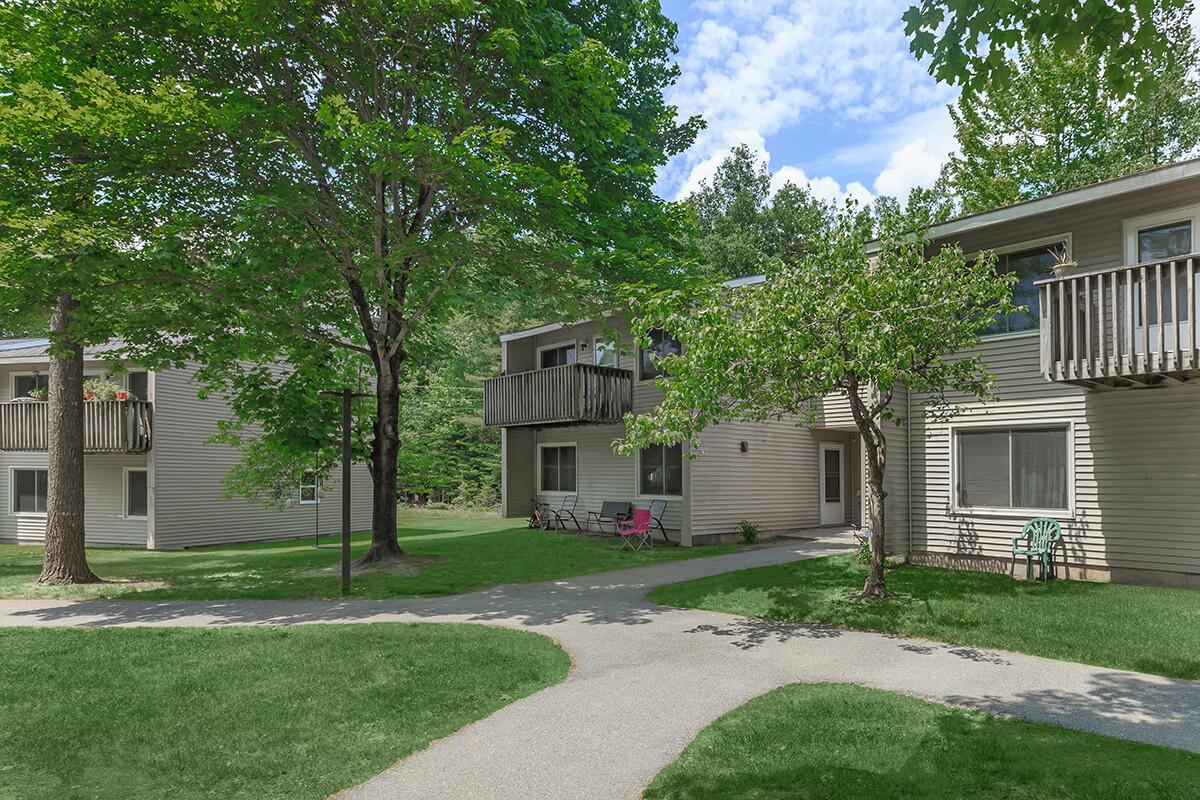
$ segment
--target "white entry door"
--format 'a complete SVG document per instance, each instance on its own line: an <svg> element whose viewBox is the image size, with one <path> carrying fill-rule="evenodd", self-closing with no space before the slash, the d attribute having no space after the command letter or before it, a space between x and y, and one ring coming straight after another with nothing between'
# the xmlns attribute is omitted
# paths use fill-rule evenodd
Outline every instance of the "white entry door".
<svg viewBox="0 0 1200 800"><path fill-rule="evenodd" d="M840 443L821 442L819 446L820 466L820 525L842 525L845 521L844 462L844 446Z"/></svg>

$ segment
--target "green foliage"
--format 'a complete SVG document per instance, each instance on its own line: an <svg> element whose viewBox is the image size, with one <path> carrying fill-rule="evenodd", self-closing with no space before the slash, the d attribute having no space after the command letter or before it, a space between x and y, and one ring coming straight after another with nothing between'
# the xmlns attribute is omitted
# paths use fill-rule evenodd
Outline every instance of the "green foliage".
<svg viewBox="0 0 1200 800"><path fill-rule="evenodd" d="M403 402L443 401L446 394L400 398L400 385L424 386L439 369L439 330L452 319L489 317L516 301L532 313L553 307L555 316L592 313L611 301L611 285L623 280L669 281L679 272L672 254L681 217L652 193L656 168L691 143L700 122L677 119L662 93L675 80L674 27L653 0L607 2L434 0L398 4L386 0L293 2L191 2L171 43L217 111L206 154L222 165L200 177L211 202L209 227L178 243L181 257L162 251L176 279L194 291L181 305L171 342L147 335L144 348L160 358L196 357L207 365L200 377L211 390L231 393L240 422L261 421L273 451L288 447L295 456L328 440L328 402L315 400L314 388L344 385L353 374L377 401L363 404L358 447L375 465L375 492L396 492L392 468L404 426L413 424ZM295 376L267 374L279 363L289 364ZM319 420L310 437L295 422ZM392 534L382 518L375 531L383 539Z"/></svg>
<svg viewBox="0 0 1200 800"><path fill-rule="evenodd" d="M1161 43L1144 57L1144 67L1155 80L1143 95L1128 97L1115 91L1102 79L1106 61L1091 47L1064 53L1044 44L1024 47L1013 62L1011 79L982 88L976 95L963 96L951 110L959 148L944 167L942 181L961 203L961 213L974 213L1128 174L1187 156L1200 144L1200 85L1193 71L1200 53L1189 19L1177 15L1160 23Z"/></svg>
<svg viewBox="0 0 1200 800"><path fill-rule="evenodd" d="M851 206L828 213L821 233L797 262L771 262L765 283L732 289L716 283L687 292L641 292L636 303L647 315L638 328L665 327L682 343L682 352L662 360L671 377L660 381L665 400L651 412L629 418L621 449L628 452L647 444L699 439L703 428L727 419L763 420L791 414L810 420L820 413L814 402L828 395L847 397L875 428L880 418L897 418L889 404L894 386L930 394L930 409L951 408L954 392L982 398L988 396L992 380L978 357L957 355L975 344L996 313L1012 310L1010 279L996 274L994 258L967 260L955 246L927 255L924 234L929 209L913 208L903 213L886 210L879 222L877 253L868 253L871 221ZM872 401L863 398L871 386L879 390Z"/></svg>
<svg viewBox="0 0 1200 800"><path fill-rule="evenodd" d="M181 76L182 71L164 46L171 23L166 9L130 0L65 0L52 3L9 3L0 7L0 200L0 314L5 330L23 334L45 332L50 311L59 296L70 294L78 304L67 330L54 333L56 349L65 339L85 344L102 342L159 313L164 289L149 271L147 254L174 236L189 212L203 203L189 203L185 191L206 109Z"/></svg>
<svg viewBox="0 0 1200 800"><path fill-rule="evenodd" d="M759 524L752 522L743 520L738 523L738 532L743 544L752 544L757 542L759 534Z"/></svg>
<svg viewBox="0 0 1200 800"><path fill-rule="evenodd" d="M789 182L772 194L770 188L771 177L766 162L761 160L744 144L732 150L718 168L712 179L702 182L701 187L684 201L695 221L694 243L704 264L712 275L733 278L759 274L765 270L766 260L773 258L794 262L802 256L810 238L821 229L826 208L806 188Z"/></svg>
<svg viewBox="0 0 1200 800"><path fill-rule="evenodd" d="M856 547L853 556L855 562L861 565L869 565L872 558L872 551L869 538L864 537L857 540Z"/></svg>
<svg viewBox="0 0 1200 800"><path fill-rule="evenodd" d="M1068 59L1082 50L1091 50L1103 58L1103 80L1112 92L1122 97L1134 92L1145 96L1155 90L1158 78L1146 57L1163 48L1158 26L1162 19L1173 14L1189 14L1192 0L993 0L984 4L975 0L919 0L902 15L911 50L918 57L930 56L930 73L943 82L963 85L968 94L1004 83L1013 77L1015 68L1008 56L1013 48L1048 45L1055 56Z"/></svg>
<svg viewBox="0 0 1200 800"><path fill-rule="evenodd" d="M83 383L83 388L85 399L90 393L92 400L105 401L113 401L117 399L117 393L121 387L117 384L109 380L92 378L93 379L86 379Z"/></svg>

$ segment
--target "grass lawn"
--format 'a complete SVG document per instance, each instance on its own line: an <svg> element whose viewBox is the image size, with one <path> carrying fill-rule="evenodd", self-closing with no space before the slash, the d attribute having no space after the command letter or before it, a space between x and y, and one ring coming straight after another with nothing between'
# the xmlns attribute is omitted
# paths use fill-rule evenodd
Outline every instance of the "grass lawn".
<svg viewBox="0 0 1200 800"><path fill-rule="evenodd" d="M211 629L0 629L0 786L0 797L30 800L132 800L240 798L321 799L379 773L400 758L520 698L566 678L570 658L548 638L535 634L469 625L381 624Z"/></svg>
<svg viewBox="0 0 1200 800"><path fill-rule="evenodd" d="M354 597L381 597L455 594L503 583L537 582L664 561L708 556L731 551L735 546L693 548L661 547L634 552L611 540L514 528L514 520L488 515L441 512L406 512L401 519L401 546L423 563L414 575L370 569L353 577ZM310 539L168 552L120 549L89 549L92 570L111 583L74 587L41 587L35 584L42 560L42 547L0 544L0 598L29 597L177 599L339 597L339 550L312 548ZM367 550L369 534L354 536L354 558ZM322 544L334 545L336 537L322 537Z"/></svg>
<svg viewBox="0 0 1200 800"><path fill-rule="evenodd" d="M1140 798L1163 800L1194 798L1200 775L1200 756L1192 753L951 708L887 692L849 685L793 684L764 695L723 716L702 731L677 759L658 774L644 795L647 800L703 800L707 798L898 800L902 798L958 798L1090 800Z"/></svg>
<svg viewBox="0 0 1200 800"><path fill-rule="evenodd" d="M1058 659L1190 679L1200 679L1200 593L1187 590L1060 580L1044 584L1012 580L1010 576L905 565L888 571L888 588L902 596L886 601L864 601L850 596L863 585L866 570L844 555L728 573L654 589L649 597L664 605L699 608L767 619L823 624L905 634L949 643L1004 649Z"/></svg>

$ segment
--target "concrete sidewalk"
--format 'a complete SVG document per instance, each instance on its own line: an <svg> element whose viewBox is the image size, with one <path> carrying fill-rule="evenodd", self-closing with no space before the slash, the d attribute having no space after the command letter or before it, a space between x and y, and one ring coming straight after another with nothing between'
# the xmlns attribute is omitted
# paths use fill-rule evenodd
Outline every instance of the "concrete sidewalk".
<svg viewBox="0 0 1200 800"><path fill-rule="evenodd" d="M448 598L383 601L76 602L0 601L0 626L230 625L440 621L478 623L537 631L556 639L571 653L576 666L566 681L517 702L406 759L371 780L344 793L346 798L633 798L710 721L755 696L790 682L849 682L1038 721L1200 752L1200 683L879 634L748 619L710 612L662 608L644 599L647 588L738 569L844 552L843 542L794 540L774 547L539 584L505 586Z"/></svg>

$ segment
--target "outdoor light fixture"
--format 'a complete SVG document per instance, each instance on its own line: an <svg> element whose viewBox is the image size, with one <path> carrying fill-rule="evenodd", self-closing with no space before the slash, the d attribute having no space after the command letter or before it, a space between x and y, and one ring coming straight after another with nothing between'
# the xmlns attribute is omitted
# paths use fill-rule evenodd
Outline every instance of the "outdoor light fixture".
<svg viewBox="0 0 1200 800"><path fill-rule="evenodd" d="M748 441L740 441L740 451L744 453L748 452Z"/></svg>

